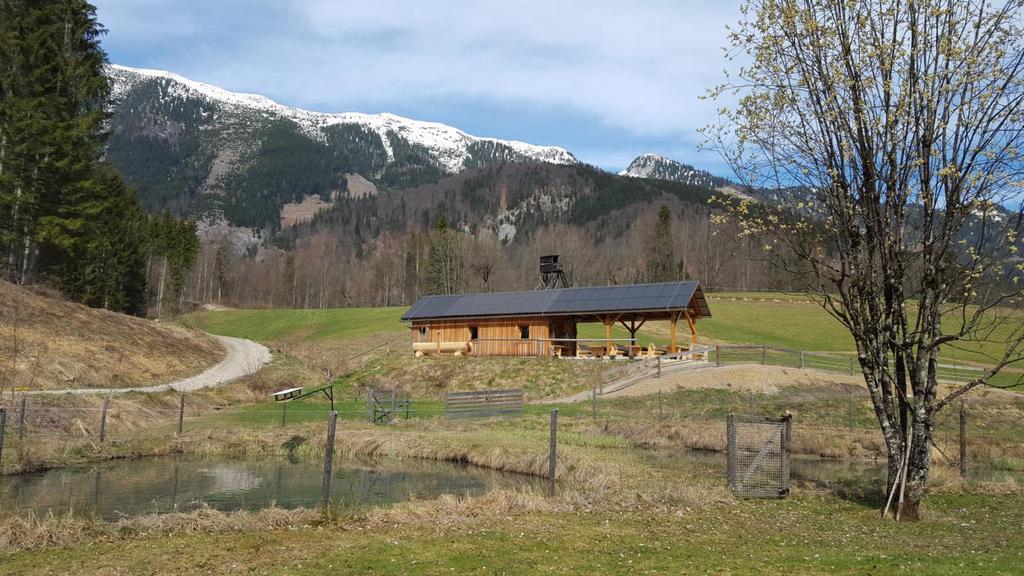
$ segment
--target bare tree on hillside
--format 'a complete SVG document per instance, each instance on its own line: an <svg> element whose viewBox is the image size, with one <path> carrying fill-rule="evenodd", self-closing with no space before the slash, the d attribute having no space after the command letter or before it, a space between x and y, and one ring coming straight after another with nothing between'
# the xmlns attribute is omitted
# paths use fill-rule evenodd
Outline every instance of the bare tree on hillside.
<svg viewBox="0 0 1024 576"><path fill-rule="evenodd" d="M760 239L773 251L797 256L776 263L809 278L824 307L849 329L856 343L859 362L888 451L888 497L900 519L916 520L928 477L935 415L970 389L991 384L1001 370L1024 359L1024 315L1020 308L1023 265L1015 254L1020 249L1021 212L1007 212L1002 206L1019 201L1024 142L1024 50L1020 0L995 5L977 0L847 2L843 0L751 0L744 5L742 22L730 35L731 55L749 62L735 79L712 91L712 96L739 95L737 107L724 111L722 123L707 129L708 142L722 153L748 187L778 189L787 207L778 211L748 200L726 202L746 234ZM991 366L973 381L952 391L940 389L937 379L940 349L977 348L990 358Z"/></svg>

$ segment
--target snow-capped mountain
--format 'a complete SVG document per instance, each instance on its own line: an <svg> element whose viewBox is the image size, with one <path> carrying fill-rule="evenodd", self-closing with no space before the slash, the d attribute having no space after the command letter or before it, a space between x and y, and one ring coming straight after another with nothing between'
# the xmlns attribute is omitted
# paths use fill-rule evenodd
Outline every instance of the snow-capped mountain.
<svg viewBox="0 0 1024 576"><path fill-rule="evenodd" d="M577 159L564 148L474 136L444 124L407 119L393 114L323 113L283 105L263 96L232 92L169 72L112 65L107 68L112 85L112 121L108 157L139 190L143 202L151 209L206 215L212 211L234 223L262 227L276 221L281 206L317 194L327 201L332 194L345 193L346 174L358 174L382 189L418 185L472 168L512 162L533 161L557 164L577 164Z"/></svg>
<svg viewBox="0 0 1024 576"><path fill-rule="evenodd" d="M657 154L643 154L634 159L627 168L618 174L623 176L675 181L691 185L705 186L711 188L731 185L732 183L727 179L715 176L707 172Z"/></svg>

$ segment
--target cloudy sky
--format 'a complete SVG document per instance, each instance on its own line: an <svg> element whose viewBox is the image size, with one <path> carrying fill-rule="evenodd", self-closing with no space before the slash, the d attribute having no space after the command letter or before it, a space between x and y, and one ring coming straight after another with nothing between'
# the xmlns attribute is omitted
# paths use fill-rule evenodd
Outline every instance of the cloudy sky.
<svg viewBox="0 0 1024 576"><path fill-rule="evenodd" d="M263 94L281 103L322 111L391 112L418 119L444 122L473 134L567 147L583 161L618 171L639 153L654 152L724 174L720 161L712 152L699 152L697 129L714 118L715 104L698 99L708 87L723 80L725 27L738 19L738 6L731 1L674 0L555 2L548 0L469 1L359 0L95 0L101 22L110 30L103 44L113 63L168 70L231 90Z"/></svg>

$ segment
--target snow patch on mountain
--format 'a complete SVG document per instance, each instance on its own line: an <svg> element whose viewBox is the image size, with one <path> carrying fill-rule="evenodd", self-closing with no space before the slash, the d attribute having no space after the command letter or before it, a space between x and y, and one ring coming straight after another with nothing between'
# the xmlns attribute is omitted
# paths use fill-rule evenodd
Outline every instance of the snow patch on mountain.
<svg viewBox="0 0 1024 576"><path fill-rule="evenodd" d="M232 92L212 85L192 80L168 71L134 68L113 64L108 66L108 74L112 79L112 97L117 100L140 82L155 78L168 79L168 92L160 97L198 97L213 101L221 105L281 116L293 120L309 137L324 140L323 129L329 126L345 124L359 125L378 134L387 154L388 162L394 161L394 153L388 135L392 134L408 142L426 148L447 173L461 172L470 158L469 147L476 143L493 143L503 145L525 158L555 164L575 164L579 161L564 148L553 146L540 146L518 141L473 136L453 127L439 123L415 120L388 113L372 114L350 112L340 113L323 113L282 105L262 95Z"/></svg>

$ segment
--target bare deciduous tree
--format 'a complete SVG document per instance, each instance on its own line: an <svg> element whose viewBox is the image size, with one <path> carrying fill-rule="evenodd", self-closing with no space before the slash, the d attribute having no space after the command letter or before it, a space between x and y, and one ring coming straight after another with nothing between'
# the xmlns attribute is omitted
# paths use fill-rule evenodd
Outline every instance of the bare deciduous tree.
<svg viewBox="0 0 1024 576"><path fill-rule="evenodd" d="M744 5L742 22L730 34L731 56L745 63L738 77L711 91L712 97L739 97L733 109L723 109L721 122L705 130L710 145L722 153L748 187L777 189L784 205L779 209L734 197L725 202L746 234L763 240L769 249L798 256L778 263L809 278L824 307L849 329L856 343L859 362L888 451L888 500L895 503L896 519L916 519L929 472L934 418L949 403L971 389L989 384L1006 367L1023 360L1024 334L1020 285L1024 264L1014 255L1020 247L1021 214L1005 207L1020 200L1024 114L1024 38L1019 0L996 6L977 0L947 0L852 2L841 0L753 0ZM937 376L941 349L966 346L990 356L991 366L972 382L951 391L940 388Z"/></svg>

